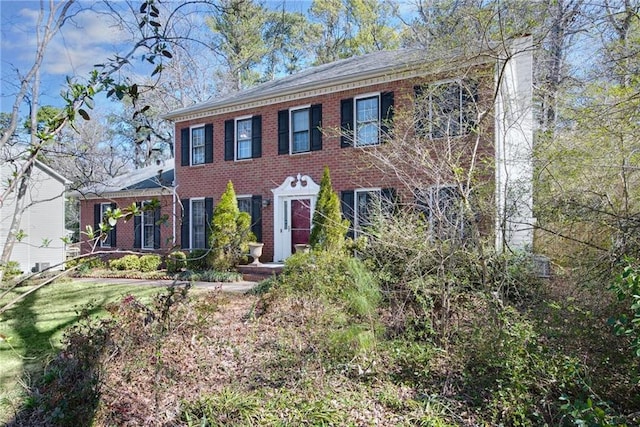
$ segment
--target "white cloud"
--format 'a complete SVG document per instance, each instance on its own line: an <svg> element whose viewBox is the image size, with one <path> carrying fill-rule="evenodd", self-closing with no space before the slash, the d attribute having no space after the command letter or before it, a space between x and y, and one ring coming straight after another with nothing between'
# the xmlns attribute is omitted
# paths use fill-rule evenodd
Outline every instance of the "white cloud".
<svg viewBox="0 0 640 427"><path fill-rule="evenodd" d="M79 13L66 23L50 42L45 53L43 71L50 74L63 75L85 74L92 69L94 64L105 61L107 57L112 56L119 51L119 46L128 39L128 35L110 16L88 9ZM39 3L26 2L34 8L22 8L14 12L14 18L5 22L6 14L3 10L2 49L2 61L16 66L22 70L28 69L34 61L37 42L37 37L35 31L39 14Z"/></svg>

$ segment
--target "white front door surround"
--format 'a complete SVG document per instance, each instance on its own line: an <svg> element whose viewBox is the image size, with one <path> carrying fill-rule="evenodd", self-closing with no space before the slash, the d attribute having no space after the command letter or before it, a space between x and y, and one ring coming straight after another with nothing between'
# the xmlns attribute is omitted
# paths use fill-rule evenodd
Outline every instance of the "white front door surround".
<svg viewBox="0 0 640 427"><path fill-rule="evenodd" d="M274 203L274 261L281 261L287 258L291 255L291 211L292 201L300 200L310 204L310 220L312 218L319 190L319 185L315 183L311 177L298 173L297 176L288 176L280 186L272 190Z"/></svg>

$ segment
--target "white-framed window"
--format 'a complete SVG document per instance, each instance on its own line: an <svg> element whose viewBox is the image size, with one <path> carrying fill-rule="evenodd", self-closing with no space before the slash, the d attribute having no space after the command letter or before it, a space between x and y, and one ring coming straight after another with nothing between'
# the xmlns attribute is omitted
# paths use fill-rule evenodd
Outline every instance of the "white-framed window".
<svg viewBox="0 0 640 427"><path fill-rule="evenodd" d="M310 106L302 107L290 110L291 134L291 153L296 153L307 152L311 150L310 137Z"/></svg>
<svg viewBox="0 0 640 427"><path fill-rule="evenodd" d="M252 117L240 118L236 119L236 159L239 160L252 158Z"/></svg>
<svg viewBox="0 0 640 427"><path fill-rule="evenodd" d="M356 237L367 227L371 225L373 217L380 209L381 195L381 189L377 188L372 188L370 189L361 189L355 190L354 195L355 208L354 211L354 229Z"/></svg>
<svg viewBox="0 0 640 427"><path fill-rule="evenodd" d="M189 223L191 228L190 233L191 238L190 247L192 249L202 249L206 248L206 225L205 198L190 199L190 213L191 217Z"/></svg>
<svg viewBox="0 0 640 427"><path fill-rule="evenodd" d="M418 105L416 110L419 133L423 136L433 139L466 135L473 129L477 121L477 84L455 80L436 83L417 88Z"/></svg>
<svg viewBox="0 0 640 427"><path fill-rule="evenodd" d="M158 226L155 222L155 211L152 209L145 210L144 207L152 202L147 201L142 202L141 225L141 237L142 249L154 249L155 245L155 227Z"/></svg>
<svg viewBox="0 0 640 427"><path fill-rule="evenodd" d="M375 145L379 143L380 121L380 97L378 93L373 95L367 95L355 98L354 106L355 112L355 132L354 136L355 142L355 146L364 146Z"/></svg>
<svg viewBox="0 0 640 427"><path fill-rule="evenodd" d="M205 164L205 126L198 126L190 128L191 134L191 165Z"/></svg>
<svg viewBox="0 0 640 427"><path fill-rule="evenodd" d="M100 220L103 222L108 224L107 218L107 214L111 211L112 207L112 203L100 203ZM112 243L112 238L113 230L106 233L106 237L100 240L100 247L104 248L108 248L112 247L113 241Z"/></svg>

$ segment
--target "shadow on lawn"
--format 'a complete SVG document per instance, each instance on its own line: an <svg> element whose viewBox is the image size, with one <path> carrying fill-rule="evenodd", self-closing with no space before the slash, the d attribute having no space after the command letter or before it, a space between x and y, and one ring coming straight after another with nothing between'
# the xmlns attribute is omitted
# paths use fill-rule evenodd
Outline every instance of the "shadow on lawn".
<svg viewBox="0 0 640 427"><path fill-rule="evenodd" d="M45 426L49 425L68 426L91 425L97 406L99 395L97 387L98 372L97 363L104 344L104 339L89 339L80 332L90 327L88 319L99 311L100 303L95 303L82 309L78 315L47 330L42 330L37 327L38 313L35 307L40 291L36 291L26 297L5 313L5 317L14 324L14 329L23 343L23 357L28 358L23 365L23 376L30 387L22 407L17 410L13 419L6 426ZM66 351L53 350L53 359L49 362L52 351L50 342L56 333L80 321L65 334L62 347L71 349L73 354Z"/></svg>

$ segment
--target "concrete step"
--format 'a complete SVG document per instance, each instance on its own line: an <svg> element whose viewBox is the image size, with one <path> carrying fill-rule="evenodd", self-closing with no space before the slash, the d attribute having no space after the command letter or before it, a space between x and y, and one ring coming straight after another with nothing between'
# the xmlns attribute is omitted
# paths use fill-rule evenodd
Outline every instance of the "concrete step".
<svg viewBox="0 0 640 427"><path fill-rule="evenodd" d="M266 263L268 264L252 265L240 265L237 267L239 272L243 275L243 280L248 281L258 282L271 277L279 274L283 270L284 265L280 263Z"/></svg>

